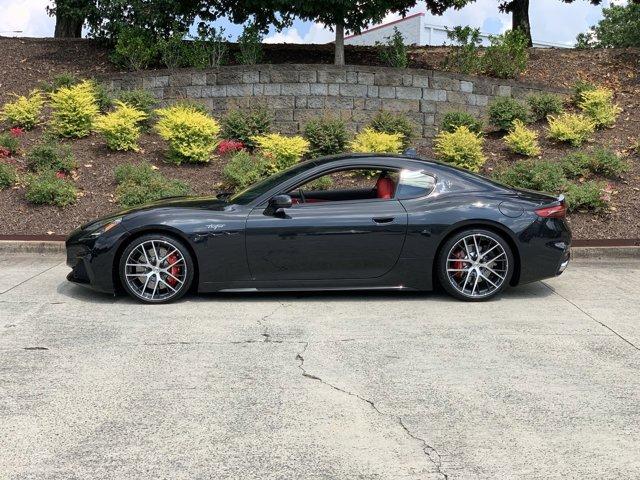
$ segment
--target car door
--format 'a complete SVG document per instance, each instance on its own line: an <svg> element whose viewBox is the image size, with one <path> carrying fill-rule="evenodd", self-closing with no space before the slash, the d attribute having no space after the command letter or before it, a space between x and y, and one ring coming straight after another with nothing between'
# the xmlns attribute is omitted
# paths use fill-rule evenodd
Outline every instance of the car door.
<svg viewBox="0 0 640 480"><path fill-rule="evenodd" d="M363 279L380 277L393 268L401 253L407 229L407 212L396 198L376 199L339 201L298 204L284 210L281 215L265 214L265 205L257 207L250 213L246 226L246 245L248 261L252 277L256 280L302 280Z"/></svg>

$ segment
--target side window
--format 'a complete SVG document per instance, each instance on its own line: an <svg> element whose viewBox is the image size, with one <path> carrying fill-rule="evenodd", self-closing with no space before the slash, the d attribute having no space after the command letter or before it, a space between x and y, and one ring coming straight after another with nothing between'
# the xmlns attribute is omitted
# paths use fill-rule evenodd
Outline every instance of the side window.
<svg viewBox="0 0 640 480"><path fill-rule="evenodd" d="M313 179L292 189L288 193L292 198L294 204L373 199L393 199L399 178L399 171L392 169L370 168L356 167L332 172Z"/></svg>
<svg viewBox="0 0 640 480"><path fill-rule="evenodd" d="M416 198L428 195L435 188L436 181L435 177L423 171L415 170L402 170L400 174L400 179L395 198L402 199Z"/></svg>

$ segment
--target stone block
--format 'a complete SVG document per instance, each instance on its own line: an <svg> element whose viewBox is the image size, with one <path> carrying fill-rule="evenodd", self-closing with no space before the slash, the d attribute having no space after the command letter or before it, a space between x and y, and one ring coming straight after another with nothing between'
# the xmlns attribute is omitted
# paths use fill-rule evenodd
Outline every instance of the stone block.
<svg viewBox="0 0 640 480"><path fill-rule="evenodd" d="M206 81L207 85L216 85L217 83L217 74L215 73L207 73L206 76Z"/></svg>
<svg viewBox="0 0 640 480"><path fill-rule="evenodd" d="M245 83L259 83L259 71L246 71L242 73L242 82Z"/></svg>
<svg viewBox="0 0 640 480"><path fill-rule="evenodd" d="M329 109L353 109L353 100L352 98L336 96L327 96L325 100L325 107Z"/></svg>
<svg viewBox="0 0 640 480"><path fill-rule="evenodd" d="M281 86L281 95L310 95L310 85L307 83L283 83Z"/></svg>
<svg viewBox="0 0 640 480"><path fill-rule="evenodd" d="M422 97L425 100L433 101L438 102L442 102L446 101L447 97L447 91L440 89L435 89L437 90L423 88L422 91L423 94Z"/></svg>
<svg viewBox="0 0 640 480"><path fill-rule="evenodd" d="M313 83L311 84L310 85L310 95L323 96L329 95L328 94L328 86L325 84L317 83Z"/></svg>
<svg viewBox="0 0 640 480"><path fill-rule="evenodd" d="M451 91L460 91L460 81L441 74L435 74L431 80L431 86L436 89L441 89Z"/></svg>
<svg viewBox="0 0 640 480"><path fill-rule="evenodd" d="M267 101L266 105L270 108L294 108L295 102L295 97L291 96L284 97L280 96L274 96L272 97L267 97Z"/></svg>
<svg viewBox="0 0 640 480"><path fill-rule="evenodd" d="M264 84L263 86L263 90L262 94L266 96L273 96L280 95L281 91L281 85L279 84Z"/></svg>
<svg viewBox="0 0 640 480"><path fill-rule="evenodd" d="M397 87L389 86L379 86L378 89L378 96L383 99L387 98L391 99L396 97L395 89Z"/></svg>
<svg viewBox="0 0 640 480"><path fill-rule="evenodd" d="M393 72L379 72L375 73L374 84L381 86L398 86L402 85L402 74Z"/></svg>
<svg viewBox="0 0 640 480"><path fill-rule="evenodd" d="M402 77L402 85L405 86L412 86L413 84L413 76L410 74L403 74Z"/></svg>
<svg viewBox="0 0 640 480"><path fill-rule="evenodd" d="M270 71L270 83L297 83L299 80L299 74L297 70L291 69L275 69Z"/></svg>
<svg viewBox="0 0 640 480"><path fill-rule="evenodd" d="M317 81L320 83L329 83L327 84L336 83L346 83L346 72L343 70L318 70Z"/></svg>
<svg viewBox="0 0 640 480"><path fill-rule="evenodd" d="M202 86L207 84L206 77L206 73L202 72L195 72L191 74L191 79L192 85L197 86Z"/></svg>
<svg viewBox="0 0 640 480"><path fill-rule="evenodd" d="M511 96L512 92L512 90L511 86L507 85L497 85L495 86L494 87L494 95L506 97Z"/></svg>
<svg viewBox="0 0 640 480"><path fill-rule="evenodd" d="M461 81L460 84L460 91L462 92L469 93L473 92L473 90L474 86L472 82L468 81Z"/></svg>
<svg viewBox="0 0 640 480"><path fill-rule="evenodd" d="M436 108L436 102L431 100L421 100L420 103L420 111L424 113L434 113L437 111Z"/></svg>
<svg viewBox="0 0 640 480"><path fill-rule="evenodd" d="M217 84L223 85L227 85L240 84L242 81L242 72L231 72L227 71L225 72L219 72L217 75Z"/></svg>
<svg viewBox="0 0 640 480"><path fill-rule="evenodd" d="M469 94L461 92L449 91L447 93L447 101L451 103L454 103L466 105L470 103L469 100Z"/></svg>
<svg viewBox="0 0 640 480"><path fill-rule="evenodd" d="M396 98L401 99L413 99L417 100L422 98L422 89L417 87L396 87Z"/></svg>
<svg viewBox="0 0 640 480"><path fill-rule="evenodd" d="M367 88L367 95L368 97L377 98L379 95L379 88L378 86L370 85Z"/></svg>
<svg viewBox="0 0 640 480"><path fill-rule="evenodd" d="M252 96L253 92L253 86L249 84L227 84L226 87L226 95L230 97Z"/></svg>
<svg viewBox="0 0 640 480"><path fill-rule="evenodd" d="M275 130L283 134L288 135L296 135L299 131L299 126L298 122L285 121L281 122L274 122Z"/></svg>
<svg viewBox="0 0 640 480"><path fill-rule="evenodd" d="M289 121L293 121L294 119L294 110L292 109L274 109L273 114L275 122Z"/></svg>
<svg viewBox="0 0 640 480"><path fill-rule="evenodd" d="M429 87L429 78L428 76L418 75L413 75L413 81L412 85L416 87L427 88Z"/></svg>
<svg viewBox="0 0 640 480"><path fill-rule="evenodd" d="M185 91L187 98L201 98L202 96L202 87L200 86L187 86L185 90Z"/></svg>
<svg viewBox="0 0 640 480"><path fill-rule="evenodd" d="M339 88L339 95L343 96L354 97L365 97L367 94L367 86L358 84L341 84Z"/></svg>
<svg viewBox="0 0 640 480"><path fill-rule="evenodd" d="M169 78L171 78L167 75L163 76L159 76L155 77L155 87L157 88L161 88L169 86Z"/></svg>
<svg viewBox="0 0 640 480"><path fill-rule="evenodd" d="M339 84L328 84L328 95L332 96L336 96L339 95Z"/></svg>
<svg viewBox="0 0 640 480"><path fill-rule="evenodd" d="M308 100L306 96L300 96L295 98L295 108L298 109L303 108L307 108Z"/></svg>
<svg viewBox="0 0 640 480"><path fill-rule="evenodd" d="M206 98L217 97L223 97L227 95L227 86L223 85L209 85L201 87L202 97Z"/></svg>
<svg viewBox="0 0 640 480"><path fill-rule="evenodd" d="M381 100L377 98L368 98L365 100L365 104L364 106L365 110L380 110L382 106L382 100Z"/></svg>
<svg viewBox="0 0 640 480"><path fill-rule="evenodd" d="M321 109L325 107L325 98L322 96L311 96L307 98L307 104L308 108Z"/></svg>
<svg viewBox="0 0 640 480"><path fill-rule="evenodd" d="M374 84L374 80L375 78L373 73L367 72L358 72L358 83L364 85L372 85Z"/></svg>
<svg viewBox="0 0 640 480"><path fill-rule="evenodd" d="M313 83L317 82L317 72L314 70L304 70L299 72L299 82L304 83Z"/></svg>
<svg viewBox="0 0 640 480"><path fill-rule="evenodd" d="M346 74L346 82L349 83L358 83L358 72L352 71L347 71Z"/></svg>
<svg viewBox="0 0 640 480"><path fill-rule="evenodd" d="M419 111L419 100L390 99L382 99L382 109L391 111L402 112Z"/></svg>

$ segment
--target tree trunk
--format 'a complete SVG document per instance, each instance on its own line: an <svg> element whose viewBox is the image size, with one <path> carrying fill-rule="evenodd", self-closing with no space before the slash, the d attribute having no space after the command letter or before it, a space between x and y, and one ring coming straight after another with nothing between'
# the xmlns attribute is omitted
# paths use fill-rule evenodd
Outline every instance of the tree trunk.
<svg viewBox="0 0 640 480"><path fill-rule="evenodd" d="M335 28L335 57L334 64L340 66L345 66L344 39L344 24L338 23Z"/></svg>
<svg viewBox="0 0 640 480"><path fill-rule="evenodd" d="M85 20L76 18L56 15L56 20L54 36L56 38L81 38L83 24Z"/></svg>
<svg viewBox="0 0 640 480"><path fill-rule="evenodd" d="M526 36L528 40L528 46L531 47L532 43L531 31L529 17L529 0L513 0L511 9L512 13L512 30L520 29Z"/></svg>

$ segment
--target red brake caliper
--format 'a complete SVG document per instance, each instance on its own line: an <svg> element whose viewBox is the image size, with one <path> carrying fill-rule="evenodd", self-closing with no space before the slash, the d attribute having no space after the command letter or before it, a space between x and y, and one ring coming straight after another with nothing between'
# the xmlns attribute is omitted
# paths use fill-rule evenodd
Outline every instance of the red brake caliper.
<svg viewBox="0 0 640 480"><path fill-rule="evenodd" d="M458 260L453 262L453 268L457 270L462 270L465 266L465 264L462 260ZM465 257L465 253L462 249L453 254L455 258L463 259ZM463 277L464 272L460 271L456 271L454 274L454 277L459 278Z"/></svg>
<svg viewBox="0 0 640 480"><path fill-rule="evenodd" d="M173 276L167 276L166 283L173 287L178 283L177 278L179 278L180 272L180 266L174 265L169 268L169 273ZM179 258L175 254L171 254L167 259L169 266L177 262Z"/></svg>

